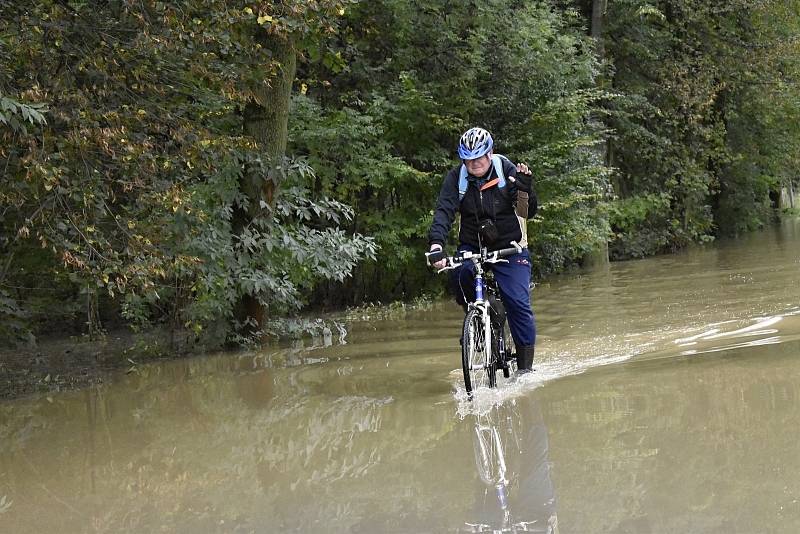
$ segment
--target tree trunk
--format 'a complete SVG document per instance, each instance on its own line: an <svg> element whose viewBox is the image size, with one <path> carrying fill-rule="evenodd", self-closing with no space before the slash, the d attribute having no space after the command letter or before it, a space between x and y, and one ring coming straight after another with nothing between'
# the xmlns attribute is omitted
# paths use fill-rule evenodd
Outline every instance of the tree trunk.
<svg viewBox="0 0 800 534"><path fill-rule="evenodd" d="M296 71L297 58L293 40L263 34L256 39L262 46L272 51L273 57L279 64L277 75L252 89L253 98L244 109L243 118L243 132L255 140L264 160L268 162L269 171L266 176L253 170L244 172L239 188L248 200L247 211L241 211L234 216L234 230L238 235L262 210L262 201L273 207L276 192L279 185L280 169L285 155L288 133L288 118L292 86ZM249 318L256 323L246 329L246 334L252 334L264 326L265 310L256 295L243 295L236 311L237 320L243 322Z"/></svg>
<svg viewBox="0 0 800 534"><path fill-rule="evenodd" d="M601 66L605 59L604 32L604 22L607 6L607 0L593 0L592 5L592 12L590 30L590 35L594 41L596 56ZM598 151L602 162L608 165L608 149L607 142L598 144ZM607 85L607 81L601 69L596 81L598 87L602 89Z"/></svg>
<svg viewBox="0 0 800 534"><path fill-rule="evenodd" d="M607 7L607 0L593 0L590 30L590 35L594 41L596 55L601 68L605 58L604 35L604 23ZM603 242L597 245L595 249L585 254L581 262L584 267L591 267L609 265L608 242ZM610 139L597 144L596 148L598 160L604 164L609 166ZM601 73L596 80L598 88L604 88L607 82ZM595 119L607 128L608 126L600 116Z"/></svg>
<svg viewBox="0 0 800 534"><path fill-rule="evenodd" d="M598 59L602 62L605 58L605 51L603 39L604 23L604 19L607 6L607 0L593 0L592 5L592 10L590 35L595 41L595 48Z"/></svg>
<svg viewBox="0 0 800 534"><path fill-rule="evenodd" d="M251 200L250 216L255 216L260 210L260 201L263 200L272 205L279 178L277 167L282 164L287 144L289 108L293 81L296 73L296 52L293 41L289 38L283 39L272 37L267 37L261 40L261 45L272 51L273 57L280 65L277 76L252 89L253 97L244 110L244 132L256 141L264 157L271 166L268 176L250 176L249 185L243 190Z"/></svg>

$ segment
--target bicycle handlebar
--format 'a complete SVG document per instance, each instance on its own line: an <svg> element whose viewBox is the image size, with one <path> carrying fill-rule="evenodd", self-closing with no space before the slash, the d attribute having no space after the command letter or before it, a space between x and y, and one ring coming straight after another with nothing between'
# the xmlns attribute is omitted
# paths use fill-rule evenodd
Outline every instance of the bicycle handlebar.
<svg viewBox="0 0 800 534"><path fill-rule="evenodd" d="M495 263L508 261L501 258L522 252L522 247L516 241L511 241L512 247L489 252L487 248L482 248L480 252L463 251L453 256L443 258L446 263L445 267L437 270L437 274L447 270L451 270L461 266L466 261L472 261L478 263ZM427 252L425 257L428 257L433 253Z"/></svg>

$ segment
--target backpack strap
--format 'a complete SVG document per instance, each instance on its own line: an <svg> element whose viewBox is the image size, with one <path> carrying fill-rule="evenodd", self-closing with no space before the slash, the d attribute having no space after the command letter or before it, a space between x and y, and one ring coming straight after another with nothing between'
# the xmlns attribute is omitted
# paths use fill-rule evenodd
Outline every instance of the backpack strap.
<svg viewBox="0 0 800 534"><path fill-rule="evenodd" d="M495 153L492 157L492 163L498 180L497 184L499 188L504 188L506 185L506 181L503 170L503 159L508 159L503 156ZM459 193L459 202L462 201L466 193L468 186L468 172L466 166L462 163L460 168L458 185Z"/></svg>
<svg viewBox="0 0 800 534"><path fill-rule="evenodd" d="M467 181L468 172L465 165L462 163L460 170L459 180L458 184L459 194L459 202L462 201L466 193L468 186L468 179Z"/></svg>

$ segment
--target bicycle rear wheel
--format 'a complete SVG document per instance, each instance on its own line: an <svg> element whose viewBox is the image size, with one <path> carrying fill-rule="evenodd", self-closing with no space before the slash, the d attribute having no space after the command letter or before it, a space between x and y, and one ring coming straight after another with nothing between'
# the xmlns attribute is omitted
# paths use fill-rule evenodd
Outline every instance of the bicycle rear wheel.
<svg viewBox="0 0 800 534"><path fill-rule="evenodd" d="M493 345L495 352L495 359L497 366L502 369L504 378L508 378L516 371L517 365L516 359L512 353L513 342L507 321L503 321L502 326L498 327L493 324L492 329Z"/></svg>
<svg viewBox="0 0 800 534"><path fill-rule="evenodd" d="M495 363L492 357L491 344L485 338L484 321L482 312L477 309L470 309L465 317L463 330L462 353L462 366L466 391L470 394L479 387L494 387L496 383L496 370Z"/></svg>

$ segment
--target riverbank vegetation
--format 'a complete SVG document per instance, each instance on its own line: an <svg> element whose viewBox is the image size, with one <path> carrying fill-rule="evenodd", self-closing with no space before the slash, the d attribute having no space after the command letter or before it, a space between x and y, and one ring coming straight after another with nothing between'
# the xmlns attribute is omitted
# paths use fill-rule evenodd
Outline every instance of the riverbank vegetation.
<svg viewBox="0 0 800 534"><path fill-rule="evenodd" d="M0 0L0 338L10 343L34 343L37 336L53 333L99 335L114 327L179 329L204 346L241 342L273 331L271 320L301 311L409 299L440 290L440 282L423 264L427 230L443 173L453 165L457 135L472 124L492 130L500 152L533 168L542 209L528 224L539 277L579 264L607 249L611 259L641 258L770 224L781 190L795 188L800 144L799 3L795 1L627 0L468 1L428 0L137 1L113 0L104 2Z"/></svg>

